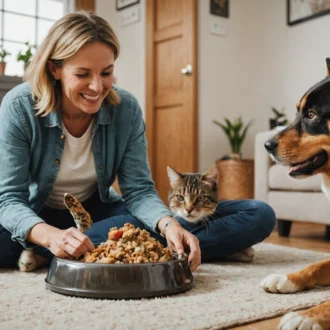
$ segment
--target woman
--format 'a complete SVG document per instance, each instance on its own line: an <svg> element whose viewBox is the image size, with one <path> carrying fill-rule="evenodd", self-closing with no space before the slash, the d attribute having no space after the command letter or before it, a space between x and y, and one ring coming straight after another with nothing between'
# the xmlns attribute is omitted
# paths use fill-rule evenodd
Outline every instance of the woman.
<svg viewBox="0 0 330 330"><path fill-rule="evenodd" d="M20 270L28 271L38 268L43 261L39 255L49 260L54 256L74 258L94 249L95 245L105 240L109 229L114 226L120 227L128 221L137 227L149 229L153 236L164 242L159 233L166 235L167 243L181 255L186 247L190 250L188 261L193 272L201 262L201 252L198 238L188 231L194 231L203 241L218 242L220 237L207 237L205 228L197 231L183 221L178 222L173 219L170 211L160 200L155 190L148 165L144 123L139 105L131 94L113 85L114 63L119 54L119 43L113 31L106 21L99 17L85 12L67 15L55 23L29 65L26 75L27 82L15 88L6 95L2 102L0 114L0 222L0 267L13 267L19 261ZM268 236L273 228L275 219L272 209L261 202L250 201L223 207L223 216L235 216L241 220L232 227L232 234L247 236L243 244L238 244L236 249L246 248ZM63 204L63 195L67 191L79 199L94 221L93 227L84 233L78 231L69 212ZM111 188L117 174L123 198L121 198ZM230 253L235 252L235 248L231 248ZM214 250L220 247L215 244Z"/></svg>

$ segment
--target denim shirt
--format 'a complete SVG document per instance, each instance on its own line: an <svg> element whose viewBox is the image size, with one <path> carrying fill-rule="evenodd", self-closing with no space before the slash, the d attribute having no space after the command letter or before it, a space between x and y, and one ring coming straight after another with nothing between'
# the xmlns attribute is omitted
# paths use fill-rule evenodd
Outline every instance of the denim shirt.
<svg viewBox="0 0 330 330"><path fill-rule="evenodd" d="M61 112L53 111L46 117L36 116L35 103L32 98L31 91L28 83L23 83L7 93L2 102L0 110L0 224L12 234L12 239L17 241L25 247L34 246L25 241L32 227L39 223L45 222L37 215L41 210L53 188L60 167L65 141L65 135L62 127ZM157 223L162 217L173 214L160 199L156 191L151 176L147 156L147 144L145 134L145 125L140 107L136 99L129 93L119 88L114 86L121 98L120 104L115 106L104 103L96 115L92 141L92 149L94 157L97 176L98 188L101 200L105 203L109 203L123 199L131 213L153 231L157 231ZM117 174L122 198L111 188Z"/></svg>

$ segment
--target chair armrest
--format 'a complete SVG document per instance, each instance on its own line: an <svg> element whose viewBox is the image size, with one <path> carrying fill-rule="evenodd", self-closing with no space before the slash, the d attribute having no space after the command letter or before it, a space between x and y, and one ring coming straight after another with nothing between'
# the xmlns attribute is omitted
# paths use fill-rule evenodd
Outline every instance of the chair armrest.
<svg viewBox="0 0 330 330"><path fill-rule="evenodd" d="M264 146L265 142L276 134L282 129L276 128L270 131L261 132L256 135L255 142L255 150L254 173L254 195L255 199L263 201L268 203L269 181L269 169L272 163L271 159L269 155Z"/></svg>

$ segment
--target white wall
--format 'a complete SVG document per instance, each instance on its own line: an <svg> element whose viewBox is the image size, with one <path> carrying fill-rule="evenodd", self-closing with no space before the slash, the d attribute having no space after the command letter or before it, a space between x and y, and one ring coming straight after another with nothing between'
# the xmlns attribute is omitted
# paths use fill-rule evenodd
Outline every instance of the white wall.
<svg viewBox="0 0 330 330"><path fill-rule="evenodd" d="M138 100L143 110L145 109L145 31L145 0L140 0L140 21L136 23L124 27L120 26L120 22L119 11L116 10L116 0L96 0L96 13L108 21L114 30L119 40L121 47L121 53L115 64L115 75L118 85L132 93Z"/></svg>
<svg viewBox="0 0 330 330"><path fill-rule="evenodd" d="M241 114L245 123L259 115L248 134L247 140L243 146L243 156L251 158L253 151L253 137L254 131L260 130L265 120L265 96L264 67L267 60L263 54L265 50L264 24L265 18L260 0L249 1L238 0L230 2L230 19L217 17L209 13L209 1L199 1L199 98L199 139L200 145L199 166L202 171L206 170L215 160L230 152L230 147L227 139L220 128L212 123L213 118L221 122L225 116L232 120ZM215 21L221 21L227 23L227 36L223 37L210 34L211 24ZM258 7L258 14L255 12Z"/></svg>
<svg viewBox="0 0 330 330"><path fill-rule="evenodd" d="M212 119L222 120L223 116L227 116L232 119L240 115L247 121L254 117L255 123L251 128L242 149L243 155L248 158L254 158L254 138L257 133L268 129L268 119L272 116L271 107L280 108L284 107L289 119L293 120L296 110L296 105L303 93L313 84L323 78L326 72L325 58L330 55L330 15L325 16L292 26L286 25L286 0L231 0L230 19L218 18L209 13L209 1L199 0L199 115L199 139L200 143L199 166L202 171L206 170L214 160L214 154L222 156L230 151L229 144L220 128L210 123ZM228 35L224 37L213 36L209 32L213 20L227 21Z"/></svg>
<svg viewBox="0 0 330 330"><path fill-rule="evenodd" d="M286 0L231 0L229 20L209 14L209 0L198 0L198 37L199 127L199 170L203 171L212 165L214 161L230 151L229 144L219 127L212 123L213 119L222 120L224 115L231 119L241 114L245 122L251 119L255 120L242 149L244 158L253 158L255 134L268 128L268 119L272 116L271 107L285 108L289 118L293 120L296 104L302 95L311 85L325 76L325 58L330 55L330 14L290 27L286 23ZM96 0L96 12L109 21L116 31L122 46L122 51L116 67L116 75L120 86L132 92L138 99L144 110L145 106L145 0L140 0L141 21L126 27L119 27L118 13L115 9L115 0ZM225 38L209 34L212 21L223 21L227 23L228 34Z"/></svg>

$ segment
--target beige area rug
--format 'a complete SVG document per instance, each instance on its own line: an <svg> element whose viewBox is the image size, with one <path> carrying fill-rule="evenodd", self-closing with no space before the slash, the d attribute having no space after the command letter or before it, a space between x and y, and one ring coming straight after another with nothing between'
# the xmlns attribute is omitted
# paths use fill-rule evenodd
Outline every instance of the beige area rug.
<svg viewBox="0 0 330 330"><path fill-rule="evenodd" d="M284 247L271 244L262 243L255 246L258 258L254 264L231 263L203 264L194 274L194 285L191 290L183 294L161 298L125 301L121 300L96 300L64 296L45 289L44 281L46 274L46 269L35 273L22 273L12 270L0 270L0 329L4 330L27 329L61 329L93 329L97 330L122 329L225 329L232 326L277 316L290 311L309 307L330 299L330 288L320 288L296 294L283 295L267 294L258 286L261 279L271 273L286 273L300 269L314 262L330 258L330 254L321 253Z"/></svg>

